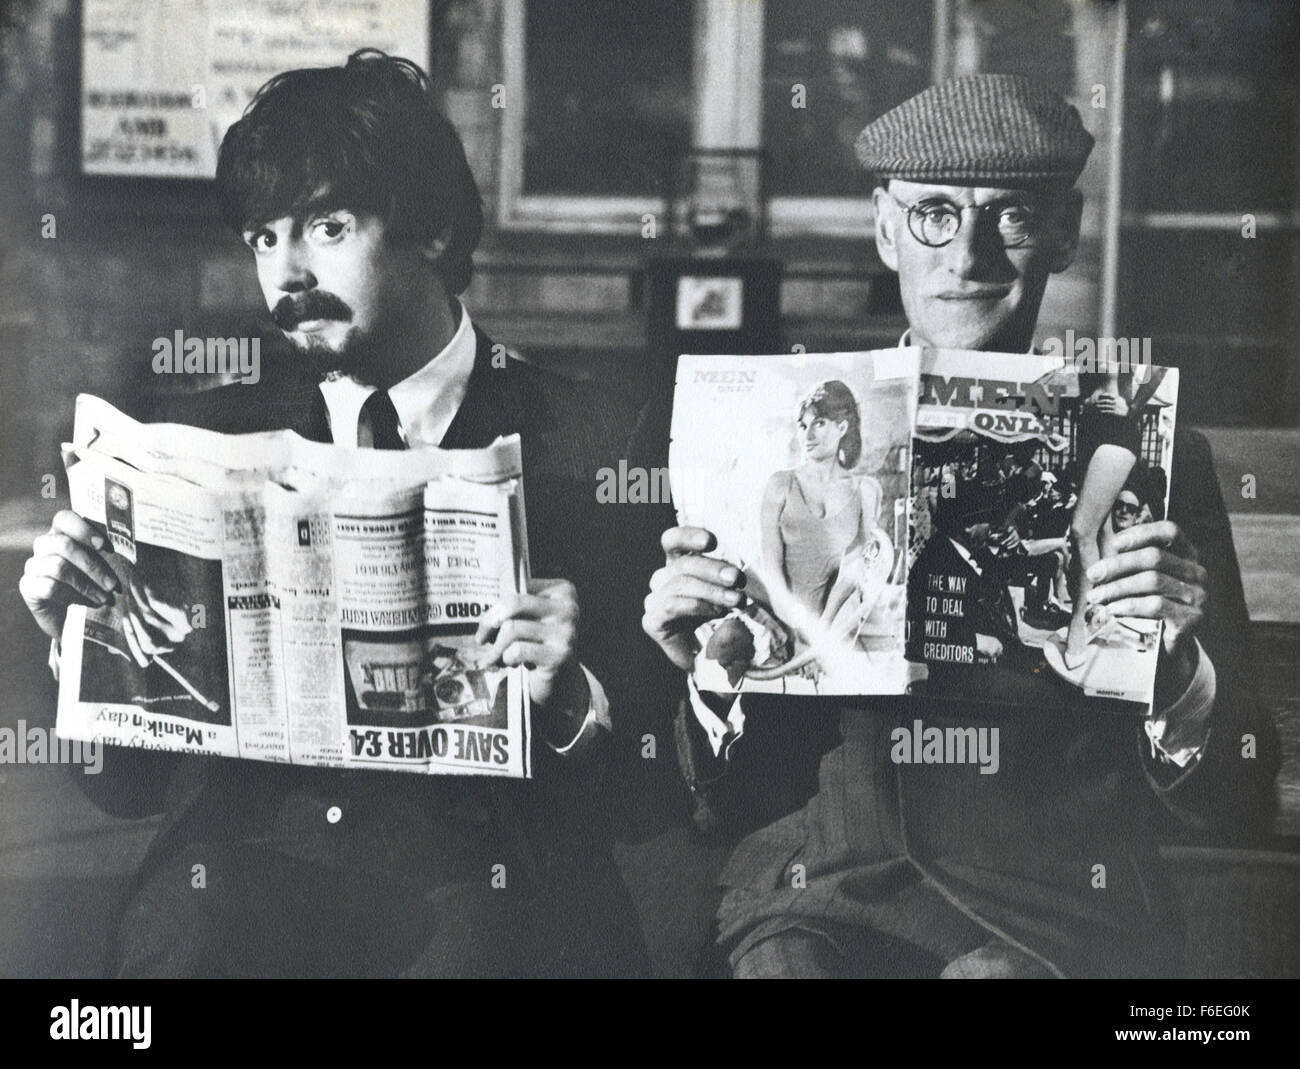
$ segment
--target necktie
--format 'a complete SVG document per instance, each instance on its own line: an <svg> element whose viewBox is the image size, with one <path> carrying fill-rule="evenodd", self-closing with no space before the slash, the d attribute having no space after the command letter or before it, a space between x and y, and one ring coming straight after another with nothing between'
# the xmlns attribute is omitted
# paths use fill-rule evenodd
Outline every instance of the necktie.
<svg viewBox="0 0 1300 1069"><path fill-rule="evenodd" d="M358 438L359 442L364 440L364 431L368 424L373 449L405 450L406 444L400 436L398 414L386 390L375 390L362 406Z"/></svg>

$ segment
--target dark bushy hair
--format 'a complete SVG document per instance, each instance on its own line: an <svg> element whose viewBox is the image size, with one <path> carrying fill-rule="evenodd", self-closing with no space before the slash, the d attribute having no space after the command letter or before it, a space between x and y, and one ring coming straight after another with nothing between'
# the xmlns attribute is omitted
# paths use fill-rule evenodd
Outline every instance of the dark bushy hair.
<svg viewBox="0 0 1300 1069"><path fill-rule="evenodd" d="M216 186L224 220L237 231L302 210L327 186L330 203L383 217L389 239L400 245L418 244L445 235L448 244L437 265L451 293L462 293L472 274L472 254L481 236L483 217L480 196L455 127L436 109L425 73L413 62L367 48L352 54L344 66L282 72L263 85L242 116L226 133L218 158Z"/></svg>
<svg viewBox="0 0 1300 1069"><path fill-rule="evenodd" d="M847 422L848 426L841 440L837 459L844 468L852 470L860 460L862 448L860 415L858 405L850 388L840 380L828 380L819 384L801 401L795 419L802 416L805 411L812 410L815 415L833 422Z"/></svg>

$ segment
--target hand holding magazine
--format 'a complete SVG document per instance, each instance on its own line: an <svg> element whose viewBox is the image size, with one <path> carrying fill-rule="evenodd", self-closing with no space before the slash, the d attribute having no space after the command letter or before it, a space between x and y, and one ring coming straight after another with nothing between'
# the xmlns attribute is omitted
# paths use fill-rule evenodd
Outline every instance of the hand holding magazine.
<svg viewBox="0 0 1300 1069"><path fill-rule="evenodd" d="M1152 704L1161 622L1109 614L1088 602L1087 568L1113 553L1118 532L1166 516L1178 373L1146 365L1069 364L1060 357L901 348L871 352L780 356L682 356L677 369L670 465L679 523L713 532L718 556L745 572L744 604L696 628L695 682L703 690L837 695L923 693L960 700L1055 707L1078 704L1146 713Z"/></svg>

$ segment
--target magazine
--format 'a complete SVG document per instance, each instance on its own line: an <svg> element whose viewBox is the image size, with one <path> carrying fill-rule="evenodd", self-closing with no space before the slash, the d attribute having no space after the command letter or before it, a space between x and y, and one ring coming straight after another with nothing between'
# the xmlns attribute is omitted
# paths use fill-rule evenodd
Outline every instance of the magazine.
<svg viewBox="0 0 1300 1069"><path fill-rule="evenodd" d="M682 356L678 362L669 473L679 524L707 529L718 538L717 555L745 572L745 603L698 626L694 680L702 690L827 695L923 694L968 702L1074 704L1133 711L1150 709L1161 636L1159 621L1114 615L1087 603L1086 567L1112 552L1116 534L1134 525L1166 517L1177 392L1177 371L1146 365L1085 366L1054 356L905 348L861 352L772 356Z"/></svg>
<svg viewBox="0 0 1300 1069"><path fill-rule="evenodd" d="M1087 605L1086 568L1113 551L1114 536L1133 525L1166 518L1171 473L1178 372L1149 365L1084 367L1055 357L928 349L924 357L912 464L909 544L908 657L927 666L928 679L913 691L1005 703L1039 701L1051 690L1061 705L1083 697L1120 708L1150 708L1161 637L1160 621L1111 615L1104 606Z"/></svg>
<svg viewBox="0 0 1300 1069"><path fill-rule="evenodd" d="M904 693L910 680L923 672L904 659L910 443L915 417L921 350L912 349L788 356L681 356L678 365L672 424L670 477L679 523L708 529L718 537L717 554L745 573L745 603L723 617L701 624L694 679L705 690L813 694Z"/></svg>

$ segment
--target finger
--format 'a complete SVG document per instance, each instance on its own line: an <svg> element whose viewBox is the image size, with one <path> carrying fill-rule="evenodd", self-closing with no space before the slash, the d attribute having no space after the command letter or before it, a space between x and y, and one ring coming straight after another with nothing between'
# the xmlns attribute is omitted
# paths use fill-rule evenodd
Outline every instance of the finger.
<svg viewBox="0 0 1300 1069"><path fill-rule="evenodd" d="M147 667L149 660L148 655L145 654L135 633L134 625L127 615L122 615L122 631L130 653L140 667Z"/></svg>
<svg viewBox="0 0 1300 1069"><path fill-rule="evenodd" d="M133 574L130 581L131 593L135 610L142 622L169 641L176 642L180 641L194 629L190 627L190 620L181 606L172 605L162 600Z"/></svg>
<svg viewBox="0 0 1300 1069"><path fill-rule="evenodd" d="M1178 525L1169 520L1164 520L1135 525L1117 534L1112 544L1117 552L1125 552L1150 546L1169 548L1180 556L1197 559L1194 549L1183 535Z"/></svg>
<svg viewBox="0 0 1300 1069"><path fill-rule="evenodd" d="M98 529L72 510L62 510L53 517L51 528L97 550L103 549L107 544L106 538Z"/></svg>
<svg viewBox="0 0 1300 1069"><path fill-rule="evenodd" d="M541 668L548 669L556 667L562 662L554 659L553 651L544 644L527 641L515 641L505 648L501 657L501 663L507 666L524 666L530 669Z"/></svg>
<svg viewBox="0 0 1300 1069"><path fill-rule="evenodd" d="M173 604L157 595L147 584L141 583L140 588L144 596L140 601L159 621L158 628L170 639L174 641L184 638L192 630L185 607Z"/></svg>
<svg viewBox="0 0 1300 1069"><path fill-rule="evenodd" d="M554 628L537 622L512 619L503 623L497 636L487 656L490 663L498 663L503 653L513 642L522 641L544 644L552 640L555 633Z"/></svg>
<svg viewBox="0 0 1300 1069"><path fill-rule="evenodd" d="M680 526L666 530L661 536L661 545L668 559L684 554L695 553L707 553L716 547L717 543L716 537L706 529L695 527Z"/></svg>
<svg viewBox="0 0 1300 1069"><path fill-rule="evenodd" d="M1153 594L1119 599L1107 606L1113 616L1128 616L1149 619L1178 619L1191 611L1187 606L1175 603L1160 595Z"/></svg>
<svg viewBox="0 0 1300 1069"><path fill-rule="evenodd" d="M60 557L88 576L90 580L107 592L117 591L121 585L115 572L99 553L89 546L62 532L52 531L35 538L33 548L33 557Z"/></svg>
<svg viewBox="0 0 1300 1069"><path fill-rule="evenodd" d="M140 625L142 633L145 629L166 630L167 621L157 610L153 602L137 577L132 575L129 582L130 599L128 603L128 611L133 617L135 622Z"/></svg>
<svg viewBox="0 0 1300 1069"><path fill-rule="evenodd" d="M525 594L512 594L496 602L481 618L475 633L475 640L480 643L487 643L505 621L515 615L518 611L523 599L531 597Z"/></svg>
<svg viewBox="0 0 1300 1069"><path fill-rule="evenodd" d="M568 601L577 602L577 590L573 583L563 578L533 578L528 581L528 593L558 601Z"/></svg>
<svg viewBox="0 0 1300 1069"><path fill-rule="evenodd" d="M142 652L148 657L172 651L175 647L166 641L167 637L164 633L142 617L136 605L128 605L127 610L123 615L124 620L128 620L134 631L134 636Z"/></svg>
<svg viewBox="0 0 1300 1069"><path fill-rule="evenodd" d="M1200 563L1200 558L1199 552L1196 547L1187 537L1179 525L1170 521L1162 521L1170 524L1174 531L1174 537L1170 545L1170 550L1179 557Z"/></svg>
<svg viewBox="0 0 1300 1069"><path fill-rule="evenodd" d="M560 621L577 623L580 612L576 585L564 578L555 579L535 579L529 581L530 593L540 598L551 606L547 618Z"/></svg>
<svg viewBox="0 0 1300 1069"><path fill-rule="evenodd" d="M742 593L689 576L678 576L659 591L651 593L645 604L650 605L675 597L683 597L708 603L711 607L711 614L719 611L726 612L741 605L745 599Z"/></svg>
<svg viewBox="0 0 1300 1069"><path fill-rule="evenodd" d="M163 629L163 634L167 641L175 644L184 640L194 629L191 625L189 618L182 607L165 606L171 612L169 626Z"/></svg>
<svg viewBox="0 0 1300 1069"><path fill-rule="evenodd" d="M476 641L483 643L508 620L568 620L576 618L576 603L571 606L540 595L528 594L515 594L497 603L484 614L476 631Z"/></svg>
<svg viewBox="0 0 1300 1069"><path fill-rule="evenodd" d="M25 592L24 596L31 603L39 604L43 601L53 601L72 594L72 600L100 607L112 603L113 596L95 583L82 571L60 556L30 557L24 567L24 578L30 580L27 587L33 594L29 597Z"/></svg>
<svg viewBox="0 0 1300 1069"><path fill-rule="evenodd" d="M1159 545L1150 544L1138 548L1120 552L1117 556L1104 558L1090 566L1086 574L1090 582L1098 584L1146 571L1162 572L1192 585L1203 586L1208 577L1204 567L1192 560L1186 559Z"/></svg>
<svg viewBox="0 0 1300 1069"><path fill-rule="evenodd" d="M721 588L742 588L745 584L745 574L733 565L715 558L691 555L673 558L664 568L657 570L651 578L650 589L653 590L670 586L675 579L682 576L693 577Z"/></svg>
<svg viewBox="0 0 1300 1069"><path fill-rule="evenodd" d="M1108 604L1124 598L1158 594L1176 603L1199 608L1204 601L1205 593L1202 588L1159 571L1144 571L1095 586L1089 592L1086 600L1091 604Z"/></svg>
<svg viewBox="0 0 1300 1069"><path fill-rule="evenodd" d="M727 610L709 600L681 595L671 595L658 598L653 605L647 603L645 616L643 618L643 629L652 635L667 635L674 629L672 625L680 620L707 620L722 615Z"/></svg>

